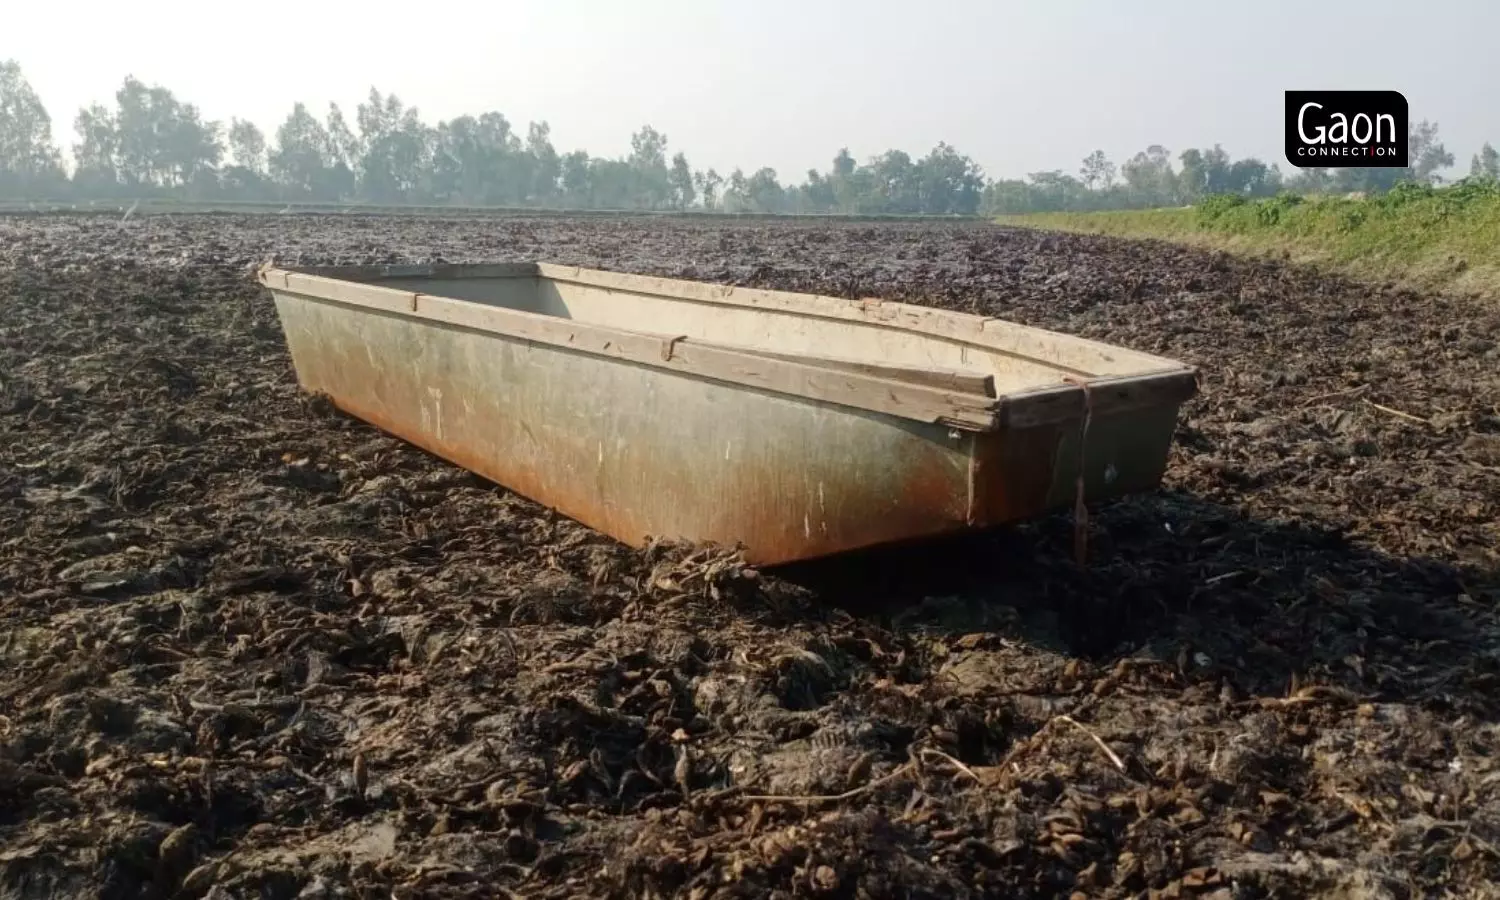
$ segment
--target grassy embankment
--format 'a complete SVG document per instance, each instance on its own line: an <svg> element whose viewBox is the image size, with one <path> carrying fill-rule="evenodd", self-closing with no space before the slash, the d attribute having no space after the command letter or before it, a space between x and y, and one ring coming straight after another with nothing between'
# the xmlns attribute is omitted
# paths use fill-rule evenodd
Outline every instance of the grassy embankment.
<svg viewBox="0 0 1500 900"><path fill-rule="evenodd" d="M1256 201L1218 195L1189 208L1077 213L1043 213L999 217L1003 225L1168 240L1250 254L1263 254L1321 266L1359 278L1392 281L1415 288L1459 290L1500 298L1500 183L1480 182L1440 188L1406 185L1380 197L1364 198L1282 196Z"/></svg>

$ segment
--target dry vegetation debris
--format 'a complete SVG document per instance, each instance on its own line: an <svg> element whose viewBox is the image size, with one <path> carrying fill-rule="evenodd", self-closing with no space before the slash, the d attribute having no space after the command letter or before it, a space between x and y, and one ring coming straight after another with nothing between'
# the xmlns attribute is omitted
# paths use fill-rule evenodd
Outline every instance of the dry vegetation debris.
<svg viewBox="0 0 1500 900"><path fill-rule="evenodd" d="M1500 875L1500 311L1471 301L1353 285L1290 268L1169 247L973 226L617 220L191 216L115 219L56 216L0 220L0 897L452 897L1483 896ZM1070 331L1184 359L1205 369L1205 391L1185 412L1164 490L1095 511L1087 568L1075 566L1067 515L991 535L760 574L720 551L663 544L635 552L336 413L298 391L272 305L248 276L266 256L307 263L536 258L666 275L944 305Z"/></svg>

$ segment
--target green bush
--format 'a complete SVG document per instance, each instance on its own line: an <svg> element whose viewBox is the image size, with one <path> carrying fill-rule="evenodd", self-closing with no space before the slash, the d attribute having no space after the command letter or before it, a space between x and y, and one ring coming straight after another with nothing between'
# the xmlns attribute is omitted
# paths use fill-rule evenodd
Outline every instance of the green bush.
<svg viewBox="0 0 1500 900"><path fill-rule="evenodd" d="M1304 202L1304 198L1298 194L1284 193L1277 196L1260 201L1255 204L1256 218L1258 223L1264 226L1275 226L1281 222L1284 215Z"/></svg>
<svg viewBox="0 0 1500 900"><path fill-rule="evenodd" d="M1247 204L1247 200L1243 195L1223 194L1215 194L1203 198L1197 205L1197 216L1200 223L1208 225L1224 222Z"/></svg>
<svg viewBox="0 0 1500 900"><path fill-rule="evenodd" d="M1367 218L1367 210L1362 206L1350 204L1347 208L1340 210L1336 227L1340 234L1350 234L1363 226Z"/></svg>

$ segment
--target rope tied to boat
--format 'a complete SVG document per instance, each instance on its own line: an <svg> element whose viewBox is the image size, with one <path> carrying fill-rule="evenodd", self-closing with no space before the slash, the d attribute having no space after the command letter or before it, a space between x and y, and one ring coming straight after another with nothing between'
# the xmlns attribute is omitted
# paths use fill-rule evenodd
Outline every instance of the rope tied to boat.
<svg viewBox="0 0 1500 900"><path fill-rule="evenodd" d="M1078 385L1083 392L1084 410L1081 426L1078 451L1078 462L1075 489L1074 520L1074 541L1075 559L1080 568L1086 564L1087 554L1088 515L1085 498L1086 447L1092 415L1092 398L1090 385L1087 380L1069 375L1064 377L1066 381Z"/></svg>
<svg viewBox="0 0 1500 900"><path fill-rule="evenodd" d="M668 362L672 360L675 350L676 345L680 342L687 339L688 335L680 335L662 340L661 355L662 360Z"/></svg>

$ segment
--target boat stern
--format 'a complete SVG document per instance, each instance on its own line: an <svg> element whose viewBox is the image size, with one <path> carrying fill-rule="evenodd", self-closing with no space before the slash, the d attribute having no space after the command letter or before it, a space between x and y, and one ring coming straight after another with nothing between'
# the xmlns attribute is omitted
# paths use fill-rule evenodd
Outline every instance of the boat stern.
<svg viewBox="0 0 1500 900"><path fill-rule="evenodd" d="M976 433L971 461L970 521L973 526L997 525L1022 520L1071 507L1078 499L1080 477L1085 503L1156 490L1165 472L1181 406L1197 392L1197 372L1189 368L1152 375L1082 381L1064 388L1008 398L997 431Z"/></svg>

